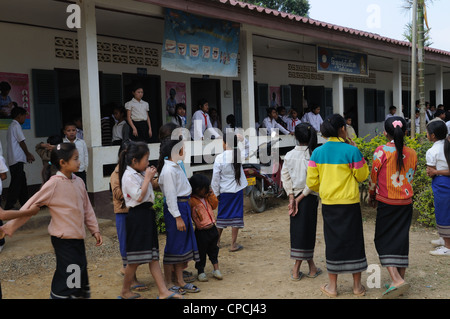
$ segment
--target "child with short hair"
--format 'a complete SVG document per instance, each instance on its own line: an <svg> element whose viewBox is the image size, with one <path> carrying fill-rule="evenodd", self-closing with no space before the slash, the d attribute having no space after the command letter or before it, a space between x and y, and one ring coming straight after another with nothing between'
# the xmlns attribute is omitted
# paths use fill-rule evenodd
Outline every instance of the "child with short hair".
<svg viewBox="0 0 450 319"><path fill-rule="evenodd" d="M295 127L301 123L301 121L298 117L298 113L296 109L295 108L291 108L289 112L289 117L286 118L287 127L288 131L292 133L293 131L295 134Z"/></svg>
<svg viewBox="0 0 450 319"><path fill-rule="evenodd" d="M86 226L96 241L96 246L102 245L102 239L95 214L91 204L84 184L81 179L74 174L78 169L80 164L77 149L73 143L60 143L51 152L51 163L57 167L58 172L47 181L38 192L31 197L20 210L30 209L33 205L49 207L51 219L48 229L55 252L56 258L56 269L52 281L50 297L54 299L90 298L90 290L88 277L86 253L85 248ZM2 228L4 233L10 236L20 227L28 221L31 217L22 217L6 223ZM73 273L66 270L73 265L78 266L80 277L80 285L66 285Z"/></svg>
<svg viewBox="0 0 450 319"><path fill-rule="evenodd" d="M126 109L123 107L115 107L113 111L113 115L116 121L117 121L114 125L112 129L112 145L121 145L123 141L125 141L129 135L129 133L124 131L128 129L126 121Z"/></svg>
<svg viewBox="0 0 450 319"><path fill-rule="evenodd" d="M292 150L288 152L285 156L281 173L281 179L286 193L289 197L290 235L291 248L290 251L291 259L295 260L292 272L291 279L298 282L303 276L300 267L303 260L307 260L309 267L309 272L307 276L314 278L321 274L322 270L316 267L313 258L316 238L318 199L317 193L311 191L306 184L308 164L311 154L317 146L317 134L311 124L307 123L301 123L295 127L295 135L298 145Z"/></svg>
<svg viewBox="0 0 450 319"><path fill-rule="evenodd" d="M215 222L215 216L213 210L217 208L218 204L218 200L210 188L210 180L205 176L201 174L195 174L189 179L192 189L192 194L189 202L191 207L192 217L195 227L195 235L200 257L200 261L195 263L195 267L198 271L198 281L208 281L207 277L204 271L206 260L207 254L214 268L212 273L214 278L221 280L223 278L218 266L218 255L219 249L218 244L219 234Z"/></svg>
<svg viewBox="0 0 450 319"><path fill-rule="evenodd" d="M74 122L69 122L64 125L63 130L64 135L63 142L66 143L73 143L76 147L78 151L80 164L79 169L75 174L82 179L85 184L87 190L87 186L86 179L87 179L86 172L88 168L89 158L87 146L84 140L77 137L77 127Z"/></svg>
<svg viewBox="0 0 450 319"><path fill-rule="evenodd" d="M138 141L143 141L149 143L152 136L152 131L151 122L148 114L149 108L149 103L143 100L144 91L142 87L138 84L133 87L132 92L133 98L125 104L125 108L127 111L127 121L130 127L130 132L129 136L131 140Z"/></svg>
<svg viewBox="0 0 450 319"><path fill-rule="evenodd" d="M437 228L440 238L432 242L437 248L429 253L436 256L450 256L450 169L450 138L447 134L447 127L444 121L438 120L432 120L427 126L427 136L430 141L433 142L433 146L426 152L427 170L428 176L432 177L432 188L434 196L435 215Z"/></svg>
<svg viewBox="0 0 450 319"><path fill-rule="evenodd" d="M48 137L45 143L39 142L35 147L36 152L41 158L43 166L41 173L42 179L44 183L53 175L57 172L56 168L54 165L49 173L48 168L50 164L49 163L51 155L51 152L57 144L63 143L63 139L58 135L53 135Z"/></svg>
<svg viewBox="0 0 450 319"><path fill-rule="evenodd" d="M417 156L414 150L404 145L404 137L406 133L407 123L402 117L392 116L385 121L385 135L389 142L385 145L381 145L375 150L371 172L369 193L371 205L377 208L375 235L374 239L377 252L382 266L386 267L392 280L391 286L383 293L382 298L393 298L406 292L410 286L405 280L405 273L409 263L409 233L412 217L413 208L412 204L413 190L412 183L414 174L417 168Z"/></svg>
<svg viewBox="0 0 450 319"><path fill-rule="evenodd" d="M319 193L322 203L322 213L324 224L324 235L326 247L326 260L329 282L321 287L321 291L329 297L337 297L337 282L338 274L345 273L352 273L353 279L353 293L357 296L365 295L365 288L361 283L361 273L368 267L365 252L362 219L360 203L359 183L364 181L369 174L368 166L363 156L354 143L348 140L345 120L340 114L333 114L324 121L321 127L321 133L329 141L314 150L309 161L306 185L312 190Z"/></svg>
<svg viewBox="0 0 450 319"><path fill-rule="evenodd" d="M185 128L186 126L186 105L183 103L177 103L175 107L175 113L173 117L172 118L172 122L180 127Z"/></svg>

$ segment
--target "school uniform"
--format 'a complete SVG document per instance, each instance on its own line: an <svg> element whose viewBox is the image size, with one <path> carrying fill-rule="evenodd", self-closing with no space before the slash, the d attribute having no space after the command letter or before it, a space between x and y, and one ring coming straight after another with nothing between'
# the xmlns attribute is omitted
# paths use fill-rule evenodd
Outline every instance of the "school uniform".
<svg viewBox="0 0 450 319"><path fill-rule="evenodd" d="M142 193L141 186L144 180L144 175L128 165L122 177L122 191L126 206L129 210L126 219L126 244L127 264L146 263L159 260L159 250L158 235L156 221L156 215L154 209L152 208L155 196L150 183L144 196ZM142 201L137 201L142 195L143 195Z"/></svg>
<svg viewBox="0 0 450 319"><path fill-rule="evenodd" d="M295 132L295 127L302 122L301 121L301 120L297 118L296 119L292 118L288 118L286 119L287 127L288 131L291 132Z"/></svg>
<svg viewBox="0 0 450 319"><path fill-rule="evenodd" d="M213 194L208 194L206 198L201 198L194 196L190 198L189 203L191 207L192 219L195 226L195 235L199 252L199 261L195 263L195 267L198 271L199 274L204 273L204 269L206 264L206 257L207 255L213 265L218 263L218 258L219 248L217 244L219 239L219 234L215 222L214 209L216 209L218 205L218 198Z"/></svg>
<svg viewBox="0 0 450 319"><path fill-rule="evenodd" d="M158 180L161 190L165 197L164 210L164 216L167 234L166 246L165 246L163 264L178 264L190 261L190 260L199 261L199 254L192 223L191 215L191 211L189 203L189 198L192 192L192 189L183 168L178 164L166 159ZM185 223L186 231L178 231L176 224L176 217L181 217Z"/></svg>
<svg viewBox="0 0 450 319"><path fill-rule="evenodd" d="M417 157L416 153L413 149L406 147L403 148L403 159L404 167L401 172L398 172L397 163L397 151L393 140L385 145L379 146L376 150L374 154L369 186L369 194L372 198L378 201L375 234L375 244L379 257L381 265L385 267L408 267L409 263L409 231L411 223L413 209L412 204L413 191L412 184L413 177L417 167Z"/></svg>
<svg viewBox="0 0 450 319"><path fill-rule="evenodd" d="M216 156L213 167L213 174L211 182L211 187L214 193L219 198L217 221L216 226L219 228L233 227L238 228L244 228L243 211L243 190L248 184L245 174L241 165L241 174L239 183L236 182L234 168L232 163L233 159L233 150L225 150L224 152Z"/></svg>
<svg viewBox="0 0 450 319"><path fill-rule="evenodd" d="M79 171L74 173L83 180L85 184L86 189L87 187L86 172L88 168L89 160L88 150L87 147L86 142L82 139L76 137L74 141L72 142L66 137L64 137L63 140L64 143L74 143L76 147L79 154L80 166Z"/></svg>
<svg viewBox="0 0 450 319"><path fill-rule="evenodd" d="M368 167L360 151L355 147L345 143L341 138L331 137L326 143L315 149L309 161L306 184L312 190L319 193L322 203L322 213L324 221L324 234L326 246L326 263L328 272L333 274L346 273L358 273L367 269L367 261L365 253L363 230L360 203L359 183L365 180L369 173Z"/></svg>
<svg viewBox="0 0 450 319"><path fill-rule="evenodd" d="M290 238L291 246L290 255L292 259L299 260L309 260L313 259L316 238L318 199L317 193L311 191L306 184L307 170L310 157L309 151L307 146L296 146L293 150L289 151L285 156L281 173L281 178L285 191L288 196L292 194L296 198L302 194L306 197L298 204L298 213L294 216L290 216Z"/></svg>
<svg viewBox="0 0 450 319"><path fill-rule="evenodd" d="M7 132L7 157L11 178L4 210L11 210L18 199L21 206L28 200L28 191L26 175L24 169L24 165L27 161L26 155L20 146L21 142L25 141L25 137L23 133L22 128L18 121L12 120Z"/></svg>
<svg viewBox="0 0 450 319"><path fill-rule="evenodd" d="M115 145L120 145L124 139L123 135L124 129L125 127L126 129L126 121L124 120L120 122L118 122L113 126L112 131L112 144Z"/></svg>
<svg viewBox="0 0 450 319"><path fill-rule="evenodd" d="M150 139L149 132L149 128L147 120L148 118L149 105L146 101L142 100L139 101L133 98L125 104L125 109L131 111L131 119L138 132L138 136L137 137L132 134L132 130L131 126L129 136L131 140L138 141L143 141L149 143Z"/></svg>
<svg viewBox="0 0 450 319"><path fill-rule="evenodd" d="M302 122L306 122L311 124L317 132L320 132L320 127L323 122L323 120L320 114L314 114L313 112L309 112L305 114L304 115L301 120Z"/></svg>
<svg viewBox="0 0 450 319"><path fill-rule="evenodd" d="M204 136L205 131L209 131L212 137L213 136L218 137L219 135L217 133L213 128L209 115L201 110L197 110L193 115L192 117L190 129L191 138L194 140L201 140Z"/></svg>
<svg viewBox="0 0 450 319"><path fill-rule="evenodd" d="M275 119L271 119L270 117L267 117L263 120L262 127L267 129L267 133L265 134L270 135L273 129L278 129L282 134L289 135L290 132L276 121Z"/></svg>
<svg viewBox="0 0 450 319"><path fill-rule="evenodd" d="M50 298L55 299L82 298L89 298L90 294L85 247L86 227L92 235L99 232L98 223L88 195L82 180L73 173L70 179L59 171L46 182L24 205L21 209L29 209L33 204L37 204L41 207L46 205L50 210L51 219L48 229L55 252L56 258L56 269L52 280ZM13 232L23 225L31 216L14 219L9 222ZM78 268L80 275L80 286L71 286L66 283L72 282L73 268L74 264Z"/></svg>
<svg viewBox="0 0 450 319"><path fill-rule="evenodd" d="M440 237L446 238L450 238L450 177L448 176L436 175L432 180L432 188L434 197L435 215L438 233ZM431 148L426 153L426 157L427 165L436 167L437 170L448 170L449 168L445 157L444 148L445 140L440 140L435 142Z"/></svg>

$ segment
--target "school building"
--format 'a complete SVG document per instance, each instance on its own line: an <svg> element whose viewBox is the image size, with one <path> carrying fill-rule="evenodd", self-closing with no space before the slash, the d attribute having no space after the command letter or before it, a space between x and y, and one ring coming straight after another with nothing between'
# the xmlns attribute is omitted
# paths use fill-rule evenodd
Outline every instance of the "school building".
<svg viewBox="0 0 450 319"><path fill-rule="evenodd" d="M60 132L63 124L78 115L82 116L84 136L89 152L89 168L87 174L87 187L97 214L103 216L112 215L109 175L117 160L118 147L102 142L102 118L110 116L112 103L122 105L131 99L131 85L138 80L144 87L144 100L149 103L153 135L150 146L150 158L155 161L159 155L158 128L167 121L166 104L169 88L178 88L187 107L188 126L198 98L207 98L210 107L218 110L222 126L226 126L225 119L228 114L235 114L238 125L246 129L262 121L274 95L278 105L288 108L294 107L302 111L312 104L320 104L322 117L332 113L351 114L358 137L383 131L383 122L390 106L395 105L399 114L404 104L405 117L410 117L411 100L411 47L408 42L263 8L233 0L101 0L66 1L62 0L1 0L0 27L2 31L0 80L20 78L20 92L12 85L12 94L23 94L18 106L26 106L30 115L24 131L28 148L34 155L37 161L24 165L29 187L37 190L41 183L42 162L34 150L35 145ZM163 53L169 50L164 38L170 24L167 20L167 9L216 20L231 22L238 30L238 54L230 57L237 63L237 73L232 76L167 71L162 62ZM426 85L426 100L435 105L450 104L450 52L426 47L425 59ZM199 141L200 146L188 141L186 146L194 157L202 154L207 143ZM186 164L188 173L211 169L212 165L204 162ZM7 120L1 119L0 139L5 153ZM281 147L292 147L295 142L292 136L282 136ZM216 140L214 153L221 151L221 142ZM3 182L5 196L9 183L9 178ZM194 36L196 31L184 30Z"/></svg>

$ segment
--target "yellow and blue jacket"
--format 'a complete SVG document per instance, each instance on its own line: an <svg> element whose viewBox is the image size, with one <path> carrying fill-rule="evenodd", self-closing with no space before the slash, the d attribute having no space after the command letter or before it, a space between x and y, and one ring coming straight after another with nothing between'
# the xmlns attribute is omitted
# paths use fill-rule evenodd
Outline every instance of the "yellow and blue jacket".
<svg viewBox="0 0 450 319"><path fill-rule="evenodd" d="M328 205L337 205L358 203L360 199L359 187L358 183L362 182L369 176L369 168L362 154L357 147L347 144L340 138L331 137L325 144L315 149L311 156L308 167L306 184L312 190L319 193L322 203Z"/></svg>

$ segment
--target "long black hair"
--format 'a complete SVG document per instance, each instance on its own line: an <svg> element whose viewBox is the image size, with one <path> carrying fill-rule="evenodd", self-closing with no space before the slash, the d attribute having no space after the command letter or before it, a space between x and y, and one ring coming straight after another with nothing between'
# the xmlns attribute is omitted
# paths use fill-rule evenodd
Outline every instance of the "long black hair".
<svg viewBox="0 0 450 319"><path fill-rule="evenodd" d="M60 161L63 160L67 162L71 159L74 153L77 149L74 143L60 143L56 145L55 146L51 152L49 165L47 166L46 171L45 177L46 179L44 182L48 180L51 176L51 167L54 166L60 171L61 167Z"/></svg>
<svg viewBox="0 0 450 319"><path fill-rule="evenodd" d="M339 131L341 128L346 126L346 123L344 118L339 114L335 114L328 116L322 124L320 129L322 134L325 138L336 137L340 136L339 135Z"/></svg>
<svg viewBox="0 0 450 319"><path fill-rule="evenodd" d="M160 147L160 152L158 162L157 171L159 175L160 175L164 165L164 160L166 159L170 159L172 156L172 152L175 146L179 143L183 141L183 136L180 134L177 139L173 139L173 137L169 136L161 140Z"/></svg>
<svg viewBox="0 0 450 319"><path fill-rule="evenodd" d="M203 189L205 192L205 194L208 193L210 186L210 181L208 177L202 174L198 173L195 173L189 180L190 184L192 188L192 194L194 195L198 195Z"/></svg>
<svg viewBox="0 0 450 319"><path fill-rule="evenodd" d="M241 171L242 166L241 159L241 154L240 150L238 146L238 142L237 135L233 132L229 132L223 134L223 140L228 146L232 148L233 156L233 160L232 164L235 172L235 181L236 181L238 185L240 185Z"/></svg>
<svg viewBox="0 0 450 319"><path fill-rule="evenodd" d="M397 152L397 168L400 173L404 166L403 159L404 137L406 132L407 124L405 120L401 117L397 116L394 116L387 119L384 124L386 133L388 134L388 138L393 139L394 141Z"/></svg>
<svg viewBox="0 0 450 319"><path fill-rule="evenodd" d="M432 120L427 126L427 131L429 135L434 134L437 140L445 140L444 145L444 154L449 168L450 170L450 136L448 136L448 129L444 121L438 120Z"/></svg>
<svg viewBox="0 0 450 319"><path fill-rule="evenodd" d="M308 150L310 154L311 155L314 150L317 146L318 145L317 138L317 133L316 131L311 124L306 122L302 122L295 127L295 137L299 143L307 144L308 146Z"/></svg>

